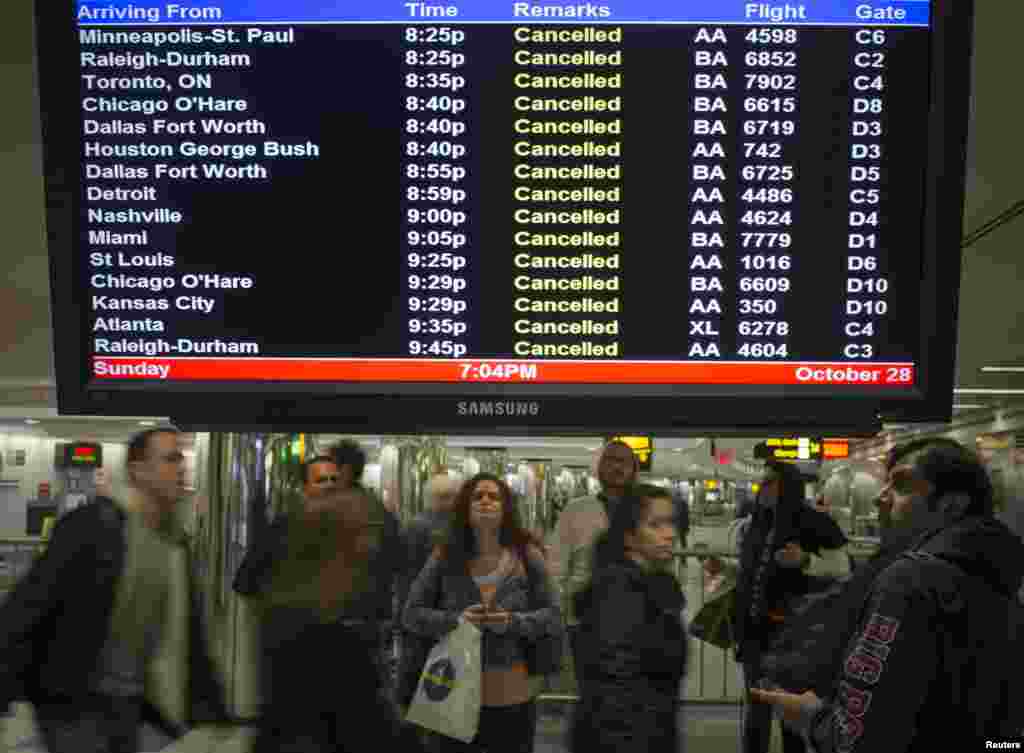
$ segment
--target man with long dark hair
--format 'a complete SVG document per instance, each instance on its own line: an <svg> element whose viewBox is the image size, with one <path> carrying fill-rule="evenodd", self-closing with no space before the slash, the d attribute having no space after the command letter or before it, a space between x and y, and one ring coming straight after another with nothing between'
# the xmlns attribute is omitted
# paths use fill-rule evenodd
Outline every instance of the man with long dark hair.
<svg viewBox="0 0 1024 753"><path fill-rule="evenodd" d="M871 581L850 592L849 603L837 611L845 618L856 615L852 630L839 624L827 629L844 629L849 637L834 668L835 683L823 697L812 689L802 693L752 690L754 700L776 707L793 729L801 733L816 753L839 751L916 751L984 749L984 741L1021 733L1020 635L1024 626L1015 597L1024 575L1024 543L993 516L993 490L984 468L973 453L950 439L925 439L893 449L888 459L888 481L880 500L883 541L882 570L870 572Z"/></svg>
<svg viewBox="0 0 1024 753"><path fill-rule="evenodd" d="M835 563L834 576L849 573L849 562L841 553L848 540L830 516L814 510L807 504L804 478L794 465L769 460L751 519L736 542L739 556L734 621L737 660L742 664L747 687L755 687L763 678L763 658L787 619L788 603L810 590L810 574L823 572L821 563ZM744 710L743 753L768 753L772 719L769 707L750 703ZM784 728L783 742L786 753L803 753L803 740L796 734ZM714 574L722 565L712 559L705 567Z"/></svg>
<svg viewBox="0 0 1024 753"><path fill-rule="evenodd" d="M850 491L856 511L872 506L878 507L879 516L885 524L881 545L875 553L848 576L832 579L794 605L792 619L787 621L763 658L762 670L771 685L799 692L810 690L826 697L831 690L837 664L859 620L859 611L875 578L899 556L907 546L892 539L888 505L881 504L880 494L884 484L872 474L858 471L854 476Z"/></svg>

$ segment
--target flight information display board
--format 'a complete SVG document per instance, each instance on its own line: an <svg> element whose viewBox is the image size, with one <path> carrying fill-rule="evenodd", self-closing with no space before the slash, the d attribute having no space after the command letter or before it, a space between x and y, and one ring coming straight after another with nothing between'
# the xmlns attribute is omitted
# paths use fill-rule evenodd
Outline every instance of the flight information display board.
<svg viewBox="0 0 1024 753"><path fill-rule="evenodd" d="M559 396L579 390L611 396L840 395L919 404L928 396L928 370L952 371L951 356L927 352L932 328L951 339L958 274L937 289L939 262L958 272L958 246L936 247L937 210L945 199L959 217L964 165L938 165L949 185L938 185L930 159L958 134L934 134L943 87L934 70L953 5L925 0L773 2L634 0L574 2L318 0L137 3L79 0L71 10L39 3L39 36L59 362L72 350L78 393L171 395L216 384L221 394L308 388L346 394L475 395Z"/></svg>

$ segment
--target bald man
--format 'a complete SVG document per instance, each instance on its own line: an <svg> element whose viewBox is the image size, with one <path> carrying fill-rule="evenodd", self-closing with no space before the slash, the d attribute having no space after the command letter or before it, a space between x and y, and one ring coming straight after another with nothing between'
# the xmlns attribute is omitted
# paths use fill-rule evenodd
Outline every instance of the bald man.
<svg viewBox="0 0 1024 753"><path fill-rule="evenodd" d="M627 486L635 482L639 471L639 463L631 448L622 441L610 441L602 449L597 461L596 471L601 490L600 494L581 497L569 502L559 517L548 560L549 569L555 581L561 585L566 626L575 667L577 686L582 687L584 669L579 653L579 619L574 610L572 597L590 581L593 553L593 545L598 535L607 530L615 505Z"/></svg>
<svg viewBox="0 0 1024 753"><path fill-rule="evenodd" d="M406 538L408 550L408 578L410 582L418 575L429 558L438 536L444 535L451 520L457 494L461 485L459 480L443 472L428 480L424 488L424 498L426 510L409 523L406 532Z"/></svg>
<svg viewBox="0 0 1024 753"><path fill-rule="evenodd" d="M446 534L454 509L457 495L461 485L461 481L443 472L429 479L424 488L426 510L409 523L405 532L408 570L400 585L399 610L404 611L410 587L428 560L438 540ZM397 683L396 700L399 706L405 707L411 702L430 643L403 630Z"/></svg>

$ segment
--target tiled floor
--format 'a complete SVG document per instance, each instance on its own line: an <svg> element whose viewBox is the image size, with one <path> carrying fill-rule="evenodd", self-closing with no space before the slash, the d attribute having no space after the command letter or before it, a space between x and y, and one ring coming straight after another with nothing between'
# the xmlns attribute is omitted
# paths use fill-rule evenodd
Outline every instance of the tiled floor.
<svg viewBox="0 0 1024 753"><path fill-rule="evenodd" d="M0 721L4 746L1 750L20 753L46 753L41 739L37 733L31 709L27 704L14 704L12 715ZM167 748L167 741L164 736L152 730L144 729L139 753L157 753Z"/></svg>
<svg viewBox="0 0 1024 753"><path fill-rule="evenodd" d="M693 706L684 708L680 715L680 722L684 731L680 753L736 753L739 749L739 708L732 706ZM222 737L207 730L198 730L168 747L158 743L152 735L146 735L139 753L248 753L253 730L241 729ZM3 731L4 750L13 753L47 753L36 734L30 707L18 704L15 708L15 714L6 720ZM564 753L566 736L568 729L568 718L560 714L542 715L538 725L535 753ZM777 734L773 736L772 753L781 750Z"/></svg>
<svg viewBox="0 0 1024 753"><path fill-rule="evenodd" d="M680 714L680 724L683 731L680 753L739 753L739 709L733 706L686 707ZM543 717L538 726L535 753L564 753L567 728L567 720L553 717ZM773 750L779 750L778 746L773 746Z"/></svg>

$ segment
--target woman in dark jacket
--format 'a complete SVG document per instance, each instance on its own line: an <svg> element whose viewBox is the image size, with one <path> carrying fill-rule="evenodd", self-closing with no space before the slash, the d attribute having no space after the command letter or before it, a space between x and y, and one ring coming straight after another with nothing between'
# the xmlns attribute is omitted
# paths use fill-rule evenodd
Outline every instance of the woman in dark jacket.
<svg viewBox="0 0 1024 753"><path fill-rule="evenodd" d="M381 689L381 680L372 656L366 651L365 637L339 619L352 599L358 598L371 582L367 574L371 540L370 509L372 501L362 490L348 490L310 501L288 530L287 556L277 562L268 590L258 598L257 610L260 617L262 717L253 751L257 753L362 753L366 751L390 751L416 753L422 750L413 733L403 729Z"/></svg>
<svg viewBox="0 0 1024 753"><path fill-rule="evenodd" d="M670 492L655 486L639 485L631 487L616 506L608 529L595 544L593 575L590 585L576 596L576 611L581 617L580 652L587 678L572 726L569 748L575 753L677 753L679 749L677 718L680 684L687 668L688 642L683 616L685 597L670 570L676 533L674 508Z"/></svg>

